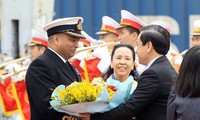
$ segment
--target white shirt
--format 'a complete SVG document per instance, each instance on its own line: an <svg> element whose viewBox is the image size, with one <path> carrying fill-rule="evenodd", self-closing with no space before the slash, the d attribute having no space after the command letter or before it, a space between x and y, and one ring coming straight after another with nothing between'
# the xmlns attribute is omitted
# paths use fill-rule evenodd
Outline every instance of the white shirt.
<svg viewBox="0 0 200 120"><path fill-rule="evenodd" d="M49 47L47 48L50 50L60 57L61 61L62 60L65 64L67 60L66 60L55 51L51 48Z"/></svg>

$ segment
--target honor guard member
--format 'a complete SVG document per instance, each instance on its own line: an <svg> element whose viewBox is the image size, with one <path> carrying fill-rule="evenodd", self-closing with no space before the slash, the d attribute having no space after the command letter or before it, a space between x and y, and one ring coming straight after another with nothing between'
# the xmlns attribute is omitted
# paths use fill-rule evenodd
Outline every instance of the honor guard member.
<svg viewBox="0 0 200 120"><path fill-rule="evenodd" d="M120 30L120 34L118 38L119 39L121 43L127 44L131 44L134 48L135 47L137 46L136 41L138 36L140 32L139 30L144 26L145 26L145 23L143 22L138 18L134 15L128 11L124 10L121 10L121 18L120 27L116 28L119 30Z"/></svg>
<svg viewBox="0 0 200 120"><path fill-rule="evenodd" d="M31 35L32 33L32 38L30 43L27 45L30 47L30 51L31 59L32 61L42 54L45 50L48 44L48 38L45 32L46 31L40 30L32 29Z"/></svg>
<svg viewBox="0 0 200 120"><path fill-rule="evenodd" d="M192 30L191 37L192 35L191 40L191 47L197 46L200 45L200 20L195 20L194 23L194 29ZM176 56L175 55L174 63L176 67L176 69L178 72L183 59L183 57L188 50L187 48L186 50L185 50Z"/></svg>
<svg viewBox="0 0 200 120"><path fill-rule="evenodd" d="M141 20L131 13L129 11L125 10L121 10L121 18L120 27L116 28L119 30L120 30L120 35L118 36L118 40L119 39L121 43L125 44L129 44L133 46L136 50L137 44L137 39L140 32L140 29L146 25L145 23L141 21ZM137 71L139 75L144 71L145 67L144 65L140 64L139 64L137 55L136 54L135 64Z"/></svg>
<svg viewBox="0 0 200 120"><path fill-rule="evenodd" d="M100 30L101 31L96 32L97 35L99 35L99 39L105 42L105 43L114 42L118 42L118 37L120 33L119 30L114 29L117 27L119 27L119 23L115 21L115 20L108 16L103 16L102 19L102 26ZM111 51L114 45L112 44L113 45L109 45L108 48L109 49L111 49Z"/></svg>
<svg viewBox="0 0 200 120"><path fill-rule="evenodd" d="M16 63L9 64L4 67L5 70L9 73L15 72L13 71L15 70L19 70L25 67L28 67L30 65L31 61L32 61L37 57L43 53L47 46L47 37L45 33L45 31L42 31L44 32L34 29L31 32L31 42L27 45L30 47L30 51L31 59L29 58L26 59L21 62L20 64L16 62ZM22 70L24 71L18 73L18 74L11 78L16 79L12 81L16 81L19 80L24 79L26 72L26 70Z"/></svg>
<svg viewBox="0 0 200 120"><path fill-rule="evenodd" d="M30 55L31 57L26 59L21 62L23 64L19 64L15 63L9 65L4 68L9 70L7 71L13 72L14 68L16 70L21 69L26 67L26 68L30 65L32 61L42 54L45 50L47 46L48 42L48 39L45 31L37 29L36 31L36 29L32 29L31 34L31 41L28 45L28 46L30 49ZM17 74L19 75L14 75L16 76L11 78L15 79L12 81L16 81L24 79L26 74L26 70L23 71L19 73Z"/></svg>
<svg viewBox="0 0 200 120"><path fill-rule="evenodd" d="M92 56L90 56L85 59L86 65L88 69L89 72L88 73L92 78L97 77L99 77L103 75L107 70L110 65L110 54L115 44L113 44L118 42L118 40L119 30L114 29L117 27L119 27L119 23L115 21L115 20L108 16L103 16L102 19L102 25L100 31L96 32L97 35L99 35L99 39L98 42L101 41L104 43L109 43L114 42L114 43L107 46L101 47L96 48L92 53ZM91 68L96 68L94 69L89 69ZM93 55L93 59L92 57ZM94 64L95 63L97 64Z"/></svg>
<svg viewBox="0 0 200 120"><path fill-rule="evenodd" d="M194 46L200 45L200 20L196 20L194 23L194 27L195 27L192 33L191 32L192 38L191 44L192 48Z"/></svg>
<svg viewBox="0 0 200 120"><path fill-rule="evenodd" d="M49 103L51 99L51 95L54 89L58 86L62 84L67 86L76 81L78 82L81 81L80 77L74 67L70 64L68 60L75 54L78 47L78 42L80 38L84 38L85 37L81 34L83 19L82 17L71 17L67 18L63 18L55 20L46 25L43 29L47 32L48 38L48 46L44 53L33 61L30 65L27 72L26 77L26 81L27 91L29 99L31 112L31 120L73 120L78 119L64 113L59 112L53 109Z"/></svg>

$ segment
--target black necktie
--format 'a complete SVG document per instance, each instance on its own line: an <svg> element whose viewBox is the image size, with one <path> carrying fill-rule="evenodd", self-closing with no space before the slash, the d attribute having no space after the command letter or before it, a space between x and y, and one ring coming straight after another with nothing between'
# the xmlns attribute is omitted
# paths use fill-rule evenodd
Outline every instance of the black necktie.
<svg viewBox="0 0 200 120"><path fill-rule="evenodd" d="M71 72L72 70L69 65L68 61L65 63L67 67Z"/></svg>
<svg viewBox="0 0 200 120"><path fill-rule="evenodd" d="M69 72L71 77L72 77L76 82L78 78L77 77L76 73L75 73L73 69L72 71L72 69L69 64L70 64L68 61L65 63L68 69L68 73Z"/></svg>

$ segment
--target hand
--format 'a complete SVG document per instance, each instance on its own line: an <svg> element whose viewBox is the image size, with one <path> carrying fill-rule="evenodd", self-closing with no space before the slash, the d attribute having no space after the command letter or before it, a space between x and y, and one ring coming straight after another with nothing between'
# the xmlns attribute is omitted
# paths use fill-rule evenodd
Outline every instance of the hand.
<svg viewBox="0 0 200 120"><path fill-rule="evenodd" d="M31 60L32 59L28 58L26 59L22 62L23 66L29 66L31 64Z"/></svg>
<svg viewBox="0 0 200 120"><path fill-rule="evenodd" d="M107 43L101 40L99 40L93 39L91 43L91 45L97 45Z"/></svg>
<svg viewBox="0 0 200 120"><path fill-rule="evenodd" d="M108 47L106 46L102 47L99 47L95 48L93 52L92 51L92 55L93 55L99 58L100 59L104 58L108 56L110 56L109 53Z"/></svg>
<svg viewBox="0 0 200 120"><path fill-rule="evenodd" d="M91 114L89 113L79 113L79 115L80 115L82 120L90 120L90 118Z"/></svg>

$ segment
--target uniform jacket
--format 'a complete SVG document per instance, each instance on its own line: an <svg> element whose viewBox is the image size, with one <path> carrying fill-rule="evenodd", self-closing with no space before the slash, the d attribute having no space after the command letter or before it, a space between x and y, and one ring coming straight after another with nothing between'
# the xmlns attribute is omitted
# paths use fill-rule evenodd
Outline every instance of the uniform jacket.
<svg viewBox="0 0 200 120"><path fill-rule="evenodd" d="M128 120L132 118L132 117L136 117L136 120L166 120L166 116L167 102L170 91L172 80L176 79L177 75L176 71L174 69L171 65L166 56L162 56L155 60L151 66L141 74L141 75L138 79L138 85L133 93L130 98L130 99L110 111L103 113L95 114L91 115L91 119L94 120Z"/></svg>
<svg viewBox="0 0 200 120"><path fill-rule="evenodd" d="M167 120L199 120L200 118L200 104L199 100L200 102L200 97L194 98L186 98L188 97L183 98L178 95L177 94L173 88L170 93L168 102L167 111Z"/></svg>
<svg viewBox="0 0 200 120"><path fill-rule="evenodd" d="M75 81L80 81L80 77L81 76L77 75L76 71L73 66L72 67L69 63L69 68L55 53L48 49L46 49L44 53L31 63L31 64L28 69L26 76L26 83L29 100L30 104L31 112L31 120L62 120L63 116L66 118L72 118L71 116L65 116L67 114L56 112L58 111L53 110L50 105L49 102L53 91L58 85L63 84L67 86L68 85ZM73 119L69 119L71 120L75 119L73 117Z"/></svg>

